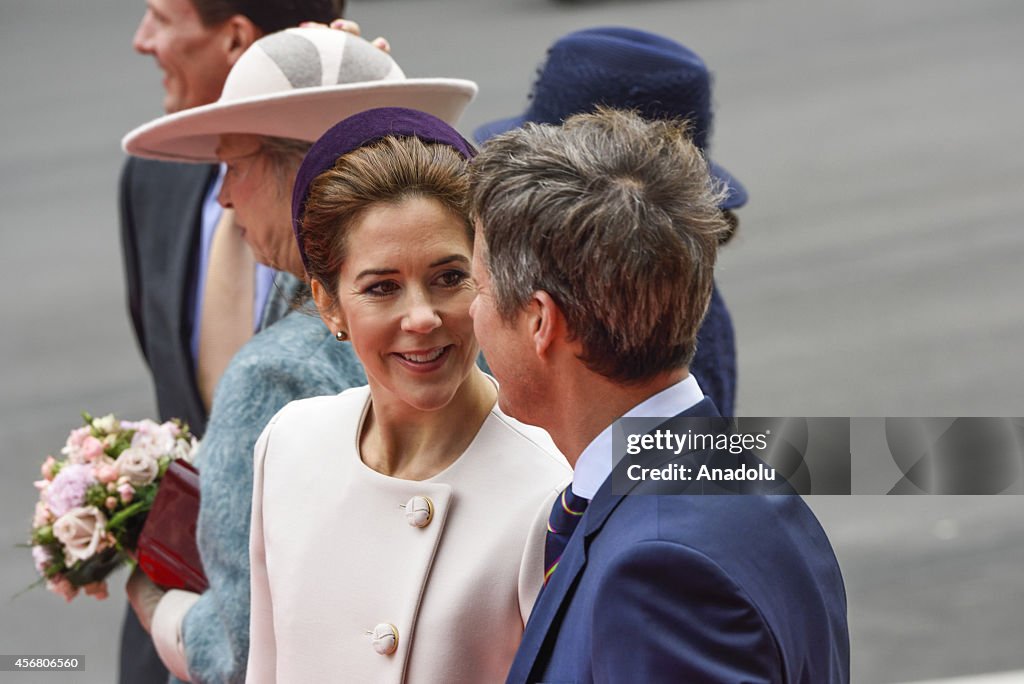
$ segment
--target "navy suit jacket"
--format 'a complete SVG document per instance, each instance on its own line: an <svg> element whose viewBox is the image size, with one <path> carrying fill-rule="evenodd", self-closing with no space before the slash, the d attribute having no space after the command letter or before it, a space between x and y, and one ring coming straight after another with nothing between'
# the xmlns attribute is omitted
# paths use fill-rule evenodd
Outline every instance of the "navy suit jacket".
<svg viewBox="0 0 1024 684"><path fill-rule="evenodd" d="M690 682L831 684L849 682L849 646L845 591L838 564L823 529L801 498L795 495L644 495L641 483L626 496L612 494L611 477L595 495L534 608L507 682ZM709 398L678 417L715 417L718 413Z"/></svg>

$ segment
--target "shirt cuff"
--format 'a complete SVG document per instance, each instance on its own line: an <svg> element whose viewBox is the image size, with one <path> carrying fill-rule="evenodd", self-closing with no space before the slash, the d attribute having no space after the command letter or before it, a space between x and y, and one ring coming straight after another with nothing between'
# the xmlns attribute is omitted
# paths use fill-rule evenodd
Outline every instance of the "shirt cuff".
<svg viewBox="0 0 1024 684"><path fill-rule="evenodd" d="M167 669L176 677L184 681L190 681L187 658L185 652L181 630L185 614L199 598L199 594L180 590L170 590L159 600L153 616L151 628L151 635L157 652Z"/></svg>

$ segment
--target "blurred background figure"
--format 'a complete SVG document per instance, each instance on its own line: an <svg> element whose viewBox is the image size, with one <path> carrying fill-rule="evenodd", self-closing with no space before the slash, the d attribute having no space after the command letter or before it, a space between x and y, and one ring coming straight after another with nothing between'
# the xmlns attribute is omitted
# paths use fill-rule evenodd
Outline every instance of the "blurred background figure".
<svg viewBox="0 0 1024 684"><path fill-rule="evenodd" d="M122 168L119 205L127 300L135 335L152 377L160 420L177 417L187 422L196 436L202 438L214 388L228 361L254 331L278 318L287 308L272 295L274 270L257 266L236 229L217 230L232 223L231 213L223 213L216 200L224 174L217 165L180 165L129 158ZM329 22L342 15L345 0L149 0L131 44L139 54L152 56L163 73L164 111L171 114L217 100L229 70L254 41L264 35L309 20ZM167 673L132 611L128 611L122 633L120 682L154 682L166 679Z"/></svg>
<svg viewBox="0 0 1024 684"><path fill-rule="evenodd" d="M230 71L218 102L173 113L137 128L124 139L126 152L163 160L180 159L203 163L219 160L226 168L218 199L225 209L234 210L234 223L221 230L238 231L259 262L279 271L273 296L288 305L305 285L305 272L293 234L290 208L293 181L309 144L340 119L373 106L388 104L418 107L455 122L477 91L474 83L455 79L408 79L390 56L357 36L323 27L290 29L260 38L242 55ZM201 500L197 536L210 588L201 595L183 591L163 591L137 570L128 583L128 595L143 627L150 633L162 661L178 678L199 682L239 681L244 678L249 639L249 524L252 499L253 447L265 424L290 400L339 392L365 382L363 371L349 344L340 345L314 312L293 307L271 321L233 356L218 385L206 432L197 455L200 472ZM222 295L214 286L230 287L240 276L233 272L224 284L208 282L209 296Z"/></svg>
<svg viewBox="0 0 1024 684"><path fill-rule="evenodd" d="M712 105L711 74L699 56L679 43L648 32L625 28L610 27L589 29L570 33L553 44L533 86L528 107L523 114L485 124L475 130L478 143L528 122L559 124L573 114L590 112L599 106L635 110L647 119L688 119L691 123L694 143L708 156L712 126ZM716 284L698 336L697 351L690 368L704 392L711 398L723 416L734 415L737 379L735 336L731 316ZM739 223L733 211L747 203L747 193L742 184L720 165L709 161L712 175L727 191L720 207L732 229L721 241L729 242Z"/></svg>

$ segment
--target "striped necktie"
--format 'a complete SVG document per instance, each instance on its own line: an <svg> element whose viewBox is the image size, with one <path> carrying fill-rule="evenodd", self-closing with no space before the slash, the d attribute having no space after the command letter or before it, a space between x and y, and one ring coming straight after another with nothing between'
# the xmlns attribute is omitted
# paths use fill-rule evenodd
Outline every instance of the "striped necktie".
<svg viewBox="0 0 1024 684"><path fill-rule="evenodd" d="M576 528L590 500L575 495L570 484L555 501L549 518L545 543L545 572L544 583L547 583L558 564L569 539Z"/></svg>

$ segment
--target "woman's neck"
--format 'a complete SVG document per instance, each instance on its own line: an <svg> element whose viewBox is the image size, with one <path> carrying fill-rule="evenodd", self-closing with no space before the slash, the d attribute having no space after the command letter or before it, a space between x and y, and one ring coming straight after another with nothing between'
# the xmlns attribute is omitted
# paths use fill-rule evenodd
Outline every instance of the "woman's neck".
<svg viewBox="0 0 1024 684"><path fill-rule="evenodd" d="M372 401L360 438L360 457L367 466L385 475L401 479L414 480L425 480L442 471L459 458L473 440L496 401L497 393L495 385L475 366L449 403L439 410L423 411L398 401Z"/></svg>

